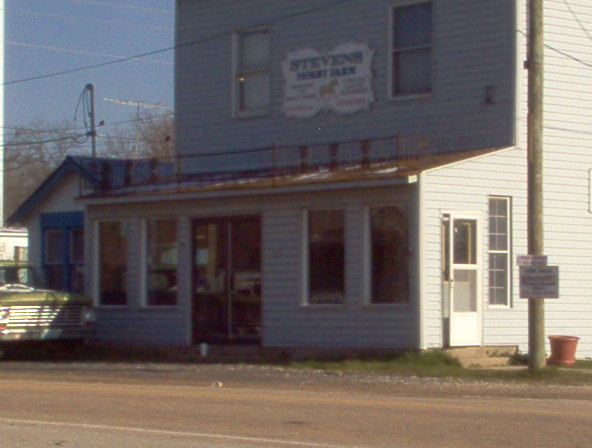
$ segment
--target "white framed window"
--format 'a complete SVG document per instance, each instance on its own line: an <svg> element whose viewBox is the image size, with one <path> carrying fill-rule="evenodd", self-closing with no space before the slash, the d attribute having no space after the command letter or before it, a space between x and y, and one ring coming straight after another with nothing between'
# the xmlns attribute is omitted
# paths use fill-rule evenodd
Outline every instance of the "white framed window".
<svg viewBox="0 0 592 448"><path fill-rule="evenodd" d="M511 305L511 197L489 197L489 305L494 306L502 306L507 307Z"/></svg>
<svg viewBox="0 0 592 448"><path fill-rule="evenodd" d="M269 113L271 100L271 48L270 27L263 26L240 31L234 33L233 107L235 116L261 116Z"/></svg>
<svg viewBox="0 0 592 448"><path fill-rule="evenodd" d="M305 305L340 305L345 303L345 209L325 209L323 210L308 210L305 215L305 247L306 255L305 282L306 288Z"/></svg>
<svg viewBox="0 0 592 448"><path fill-rule="evenodd" d="M409 228L407 216L399 206L390 205L386 206L369 207L366 212L368 247L366 260L367 283L368 287L367 298L367 304L409 304Z"/></svg>
<svg viewBox="0 0 592 448"><path fill-rule="evenodd" d="M96 289L97 287L97 302L99 306L126 306L128 303L128 290L127 281L128 259L127 255L128 241L127 227L125 222L116 220L112 221L100 221L96 223L96 266L98 271Z"/></svg>
<svg viewBox="0 0 592 448"><path fill-rule="evenodd" d="M390 97L392 98L409 95L417 95L430 94L432 90L432 2L418 2L399 6L392 7L390 16L391 21L390 45L391 53L389 69L390 73Z"/></svg>
<svg viewBox="0 0 592 448"><path fill-rule="evenodd" d="M178 255L177 226L177 219L146 219L143 226L144 254L145 269L144 274L144 305L149 306L175 306L177 302L177 292L178 288L177 277Z"/></svg>

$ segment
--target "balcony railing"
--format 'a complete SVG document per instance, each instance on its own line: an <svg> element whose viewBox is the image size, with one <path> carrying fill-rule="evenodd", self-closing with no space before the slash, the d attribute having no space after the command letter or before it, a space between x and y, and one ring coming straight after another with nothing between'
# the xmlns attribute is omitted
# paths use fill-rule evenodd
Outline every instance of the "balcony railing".
<svg viewBox="0 0 592 448"><path fill-rule="evenodd" d="M88 176L84 188L99 193L142 186L151 186L189 183L206 185L217 182L273 178L333 171L372 168L387 164L412 169L418 167L422 160L434 155L467 149L470 142L462 138L443 138L408 136L397 135L392 137L341 142L337 143L285 146L274 146L266 148L197 154L189 156L179 155L175 161L171 159L129 160L107 159L86 159L82 165Z"/></svg>

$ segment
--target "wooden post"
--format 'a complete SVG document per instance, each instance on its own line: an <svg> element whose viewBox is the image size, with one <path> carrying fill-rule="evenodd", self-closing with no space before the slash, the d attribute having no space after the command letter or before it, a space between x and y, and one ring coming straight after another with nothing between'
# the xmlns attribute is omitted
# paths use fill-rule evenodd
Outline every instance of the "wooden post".
<svg viewBox="0 0 592 448"><path fill-rule="evenodd" d="M529 255L544 255L543 193L543 58L544 43L543 38L543 0L529 0L528 66L528 251ZM545 340L544 299L531 299L527 300L529 305L529 356L528 363L530 371L537 371L545 365Z"/></svg>

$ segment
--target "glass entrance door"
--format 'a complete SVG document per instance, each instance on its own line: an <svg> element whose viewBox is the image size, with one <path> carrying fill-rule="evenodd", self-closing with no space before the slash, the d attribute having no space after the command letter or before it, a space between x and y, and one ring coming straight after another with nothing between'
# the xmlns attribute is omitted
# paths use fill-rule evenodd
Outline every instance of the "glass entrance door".
<svg viewBox="0 0 592 448"><path fill-rule="evenodd" d="M479 223L478 218L445 214L443 218L442 226L443 242L443 293L444 339L445 345L454 346L462 346L481 345L482 339L482 322L480 292L480 278L481 274L479 258Z"/></svg>
<svg viewBox="0 0 592 448"><path fill-rule="evenodd" d="M193 314L193 343L208 342L214 343L233 342L250 342L255 343L260 340L261 324L261 231L260 220L258 216L195 220L193 225L194 283Z"/></svg>

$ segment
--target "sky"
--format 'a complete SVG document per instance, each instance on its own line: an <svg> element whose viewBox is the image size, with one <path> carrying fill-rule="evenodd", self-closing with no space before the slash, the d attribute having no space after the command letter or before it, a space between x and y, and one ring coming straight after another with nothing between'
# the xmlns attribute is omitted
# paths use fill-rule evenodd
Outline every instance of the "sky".
<svg viewBox="0 0 592 448"><path fill-rule="evenodd" d="M44 79L22 82L26 79L111 61L156 50L170 48L174 46L174 0L5 0L5 127L27 126L40 122L47 126L82 125L81 111L75 123L76 106L86 84L93 83L95 92L95 106L97 123L104 119L106 126L102 132L108 133L108 127L135 118L139 108L115 103L104 98L135 101L173 108L173 50L142 58L69 74L52 76Z"/></svg>

